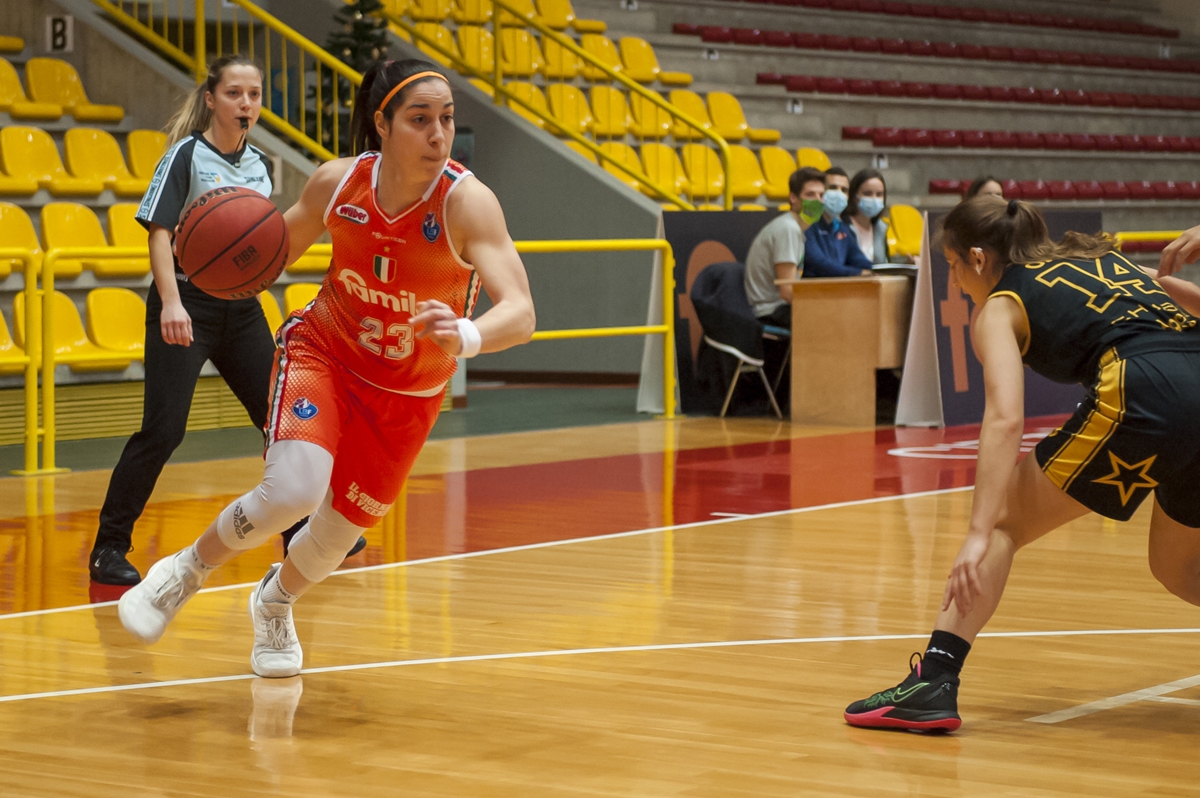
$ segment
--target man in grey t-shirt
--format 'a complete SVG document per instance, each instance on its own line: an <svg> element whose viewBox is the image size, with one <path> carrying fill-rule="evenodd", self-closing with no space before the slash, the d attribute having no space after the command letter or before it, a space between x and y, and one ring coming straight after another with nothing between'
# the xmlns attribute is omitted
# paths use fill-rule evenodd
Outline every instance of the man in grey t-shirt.
<svg viewBox="0 0 1200 798"><path fill-rule="evenodd" d="M756 316L761 322L791 329L791 315L792 285L776 285L775 280L798 278L805 251L805 230L823 213L824 175L817 169L806 167L794 172L789 179L790 209L767 224L758 234L750 246L746 261L745 286L747 295Z"/></svg>

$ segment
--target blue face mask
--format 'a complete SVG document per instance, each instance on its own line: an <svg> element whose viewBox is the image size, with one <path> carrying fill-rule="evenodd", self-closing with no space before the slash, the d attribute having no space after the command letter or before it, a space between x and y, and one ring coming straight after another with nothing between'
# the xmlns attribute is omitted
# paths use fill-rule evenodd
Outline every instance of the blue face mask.
<svg viewBox="0 0 1200 798"><path fill-rule="evenodd" d="M825 192L823 201L826 211L833 217L838 217L846 209L848 202L848 198L846 194L838 189L832 189Z"/></svg>
<svg viewBox="0 0 1200 798"><path fill-rule="evenodd" d="M873 218L880 214L884 208L884 203L882 198L874 197L860 197L858 201L858 210L868 218Z"/></svg>

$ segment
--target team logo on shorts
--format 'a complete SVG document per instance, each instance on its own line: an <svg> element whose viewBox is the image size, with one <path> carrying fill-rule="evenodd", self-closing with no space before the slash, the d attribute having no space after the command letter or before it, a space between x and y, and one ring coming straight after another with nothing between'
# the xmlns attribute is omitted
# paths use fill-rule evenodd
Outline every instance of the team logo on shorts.
<svg viewBox="0 0 1200 798"><path fill-rule="evenodd" d="M438 223L434 212L428 212L425 217L422 226L422 232L427 241L431 243L435 242L438 238L441 231L441 227Z"/></svg>
<svg viewBox="0 0 1200 798"><path fill-rule="evenodd" d="M312 418L318 414L318 407L310 402L306 397L301 397L294 402L292 406L292 411L295 416L302 420L307 420Z"/></svg>
<svg viewBox="0 0 1200 798"><path fill-rule="evenodd" d="M394 278L396 271L396 261L392 258L376 255L373 260L373 270L376 277L383 282L389 282Z"/></svg>
<svg viewBox="0 0 1200 798"><path fill-rule="evenodd" d="M357 206L350 204L342 204L335 208L334 213L338 216L346 219L357 224L366 224L370 218L369 214L363 209Z"/></svg>

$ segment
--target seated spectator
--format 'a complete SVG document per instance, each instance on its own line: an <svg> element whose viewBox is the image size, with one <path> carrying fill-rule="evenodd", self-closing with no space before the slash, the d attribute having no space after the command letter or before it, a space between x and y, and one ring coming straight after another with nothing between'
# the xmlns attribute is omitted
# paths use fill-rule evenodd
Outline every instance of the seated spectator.
<svg viewBox="0 0 1200 798"><path fill-rule="evenodd" d="M989 195L1004 198L1003 189L1002 184L994 177L990 175L984 175L976 178L969 187L963 201L971 199L979 195Z"/></svg>
<svg viewBox="0 0 1200 798"><path fill-rule="evenodd" d="M849 204L841 216L855 236L862 254L874 264L885 264L891 262L887 242L887 225L882 218L887 204L884 177L878 170L869 168L858 172L849 183Z"/></svg>
<svg viewBox="0 0 1200 798"><path fill-rule="evenodd" d="M833 167L826 171L823 200L825 211L821 218L808 229L805 236L804 277L842 277L869 274L873 265L859 247L857 238L840 218L849 203L849 179L844 169Z"/></svg>
<svg viewBox="0 0 1200 798"><path fill-rule="evenodd" d="M791 318L792 284L776 285L776 280L795 279L805 259L805 232L824 212L823 196L825 188L824 177L822 171L809 167L795 171L789 178L790 209L767 224L755 237L747 253L745 281L746 293L756 317L760 322L790 329Z"/></svg>

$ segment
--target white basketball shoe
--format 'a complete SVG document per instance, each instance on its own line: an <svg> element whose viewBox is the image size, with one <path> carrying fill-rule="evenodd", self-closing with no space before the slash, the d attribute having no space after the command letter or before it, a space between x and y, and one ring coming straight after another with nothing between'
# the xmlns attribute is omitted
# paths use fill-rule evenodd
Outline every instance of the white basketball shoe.
<svg viewBox="0 0 1200 798"><path fill-rule="evenodd" d="M187 565L186 549L173 556L161 559L152 566L143 580L124 594L118 601L118 615L124 628L143 643L150 644L159 640L170 622L182 607L203 585L205 575Z"/></svg>
<svg viewBox="0 0 1200 798"><path fill-rule="evenodd" d="M303 653L293 622L291 605L279 602L262 602L261 594L268 581L272 579L281 566L275 563L252 592L249 599L249 612L254 625L255 639L251 657L252 668L257 675L269 678L282 678L294 676L300 673L303 662Z"/></svg>

